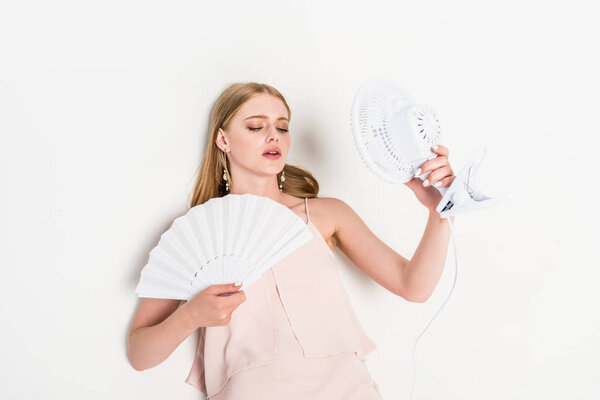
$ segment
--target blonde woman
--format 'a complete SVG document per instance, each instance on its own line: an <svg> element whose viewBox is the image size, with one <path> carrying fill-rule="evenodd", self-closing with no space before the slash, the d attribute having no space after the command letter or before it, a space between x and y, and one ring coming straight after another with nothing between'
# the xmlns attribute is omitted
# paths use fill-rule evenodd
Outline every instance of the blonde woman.
<svg viewBox="0 0 600 400"><path fill-rule="evenodd" d="M313 175L304 169L286 163L291 144L290 122L291 112L282 94L270 85L250 82L231 84L219 97L212 112L208 143L198 174L189 208L201 204L214 197L248 193L267 197L287 207L304 221L313 234L312 239L268 270L255 282L243 291L235 283L210 286L187 302L167 299L142 298L129 333L128 359L133 367L140 371L156 366L166 359L181 342L198 329L200 334L194 361L186 382L202 391L211 400L287 399L365 400L382 398L364 363L366 354L378 347L365 333L351 307L337 272L333 250L336 246L365 274L389 291L411 302L426 302L438 282L445 262L450 229L434 210L442 196L432 185L448 187L455 178L448 162L448 149L441 145L433 151L439 155L423 164L420 173L431 171L429 182L414 178L406 184L430 213L423 237L411 260L406 259L376 237L349 205L338 198L318 198L319 185Z"/></svg>

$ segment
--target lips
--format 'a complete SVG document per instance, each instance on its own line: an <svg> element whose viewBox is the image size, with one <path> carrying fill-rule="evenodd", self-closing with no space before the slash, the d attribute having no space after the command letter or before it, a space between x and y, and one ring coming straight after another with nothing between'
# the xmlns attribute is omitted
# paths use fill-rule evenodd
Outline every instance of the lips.
<svg viewBox="0 0 600 400"><path fill-rule="evenodd" d="M275 146L267 149L263 152L263 156L264 155L270 152L277 152L278 155L281 155L281 152L279 148Z"/></svg>
<svg viewBox="0 0 600 400"><path fill-rule="evenodd" d="M277 154L265 154L262 156L268 159L277 160L281 157L281 155Z"/></svg>

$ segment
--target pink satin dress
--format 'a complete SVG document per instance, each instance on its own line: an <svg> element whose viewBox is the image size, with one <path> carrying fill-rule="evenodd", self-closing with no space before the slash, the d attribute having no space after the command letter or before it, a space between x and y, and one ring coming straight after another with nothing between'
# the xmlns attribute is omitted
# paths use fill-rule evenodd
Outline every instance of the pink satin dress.
<svg viewBox="0 0 600 400"><path fill-rule="evenodd" d="M365 355L378 347L364 332L351 306L340 280L334 255L318 230L310 220L307 197L305 203L308 230L314 235L312 239L279 261L250 286L244 289L246 299L232 314L230 323L224 326L202 327L193 365L185 382L197 388L210 400L373 400L382 398L365 365Z"/></svg>

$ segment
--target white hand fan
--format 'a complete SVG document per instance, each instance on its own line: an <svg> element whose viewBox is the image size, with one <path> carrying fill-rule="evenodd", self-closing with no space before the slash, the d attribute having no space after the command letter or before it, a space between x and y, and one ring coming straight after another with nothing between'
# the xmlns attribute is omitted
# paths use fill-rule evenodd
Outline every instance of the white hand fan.
<svg viewBox="0 0 600 400"><path fill-rule="evenodd" d="M425 162L438 154L431 151L431 147L441 142L442 136L438 118L433 108L425 105L415 105L413 100L401 87L386 79L376 78L368 81L361 86L354 100L351 116L351 124L356 146L365 164L379 177L391 183L404 183L412 179L417 169ZM450 187L437 188L443 196L436 209L442 219L456 214L490 206L505 198L514 196L512 194L491 198L483 195L476 187L476 173L485 154L485 149L481 149L457 175ZM421 176L426 179L430 171Z"/></svg>
<svg viewBox="0 0 600 400"><path fill-rule="evenodd" d="M387 79L376 78L368 81L360 87L354 100L351 116L351 125L355 143L363 161L379 177L391 183L404 183L412 179L416 171L425 161L438 155L430 150L433 146L441 142L440 124L434 110L430 107L422 105L415 105L411 97L400 87ZM455 262L457 267L457 255L452 223L449 217L458 213L478 209L492 205L503 199L514 196L510 194L492 199L482 194L475 186L476 172L485 153L484 148L459 172L450 187L437 188L443 196L436 209L440 216L448 221L454 245ZM449 299L449 295L435 315L416 340L413 350L413 368L415 372L413 384L412 400L416 379L416 370L414 364L414 349L419 339ZM456 278L456 273L450 294L454 290ZM421 176L429 175L429 171Z"/></svg>
<svg viewBox="0 0 600 400"><path fill-rule="evenodd" d="M186 214L175 219L171 228L162 234L158 243L149 253L149 260L142 270L139 282L135 290L138 297L146 297L190 300L194 295L212 285L242 282L241 290L260 278L262 273L290 253L310 240L314 236L301 218L284 205L268 198L251 194L230 194L223 197L213 198L200 205L192 207Z"/></svg>

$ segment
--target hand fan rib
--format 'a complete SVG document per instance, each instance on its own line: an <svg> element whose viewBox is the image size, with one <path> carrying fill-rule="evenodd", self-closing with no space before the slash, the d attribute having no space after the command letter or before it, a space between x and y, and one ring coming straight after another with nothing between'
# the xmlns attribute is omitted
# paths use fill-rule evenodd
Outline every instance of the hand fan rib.
<svg viewBox="0 0 600 400"><path fill-rule="evenodd" d="M310 240L313 235L299 216L283 205L268 198L251 194L229 194L223 197L213 198L200 205L191 208L186 214L175 219L171 228L162 234L157 245L150 251L148 262L141 271L140 280L136 288L137 297L150 297L188 300L200 291L212 285L232 283L236 281L243 281L242 289L253 283L268 269Z"/></svg>

